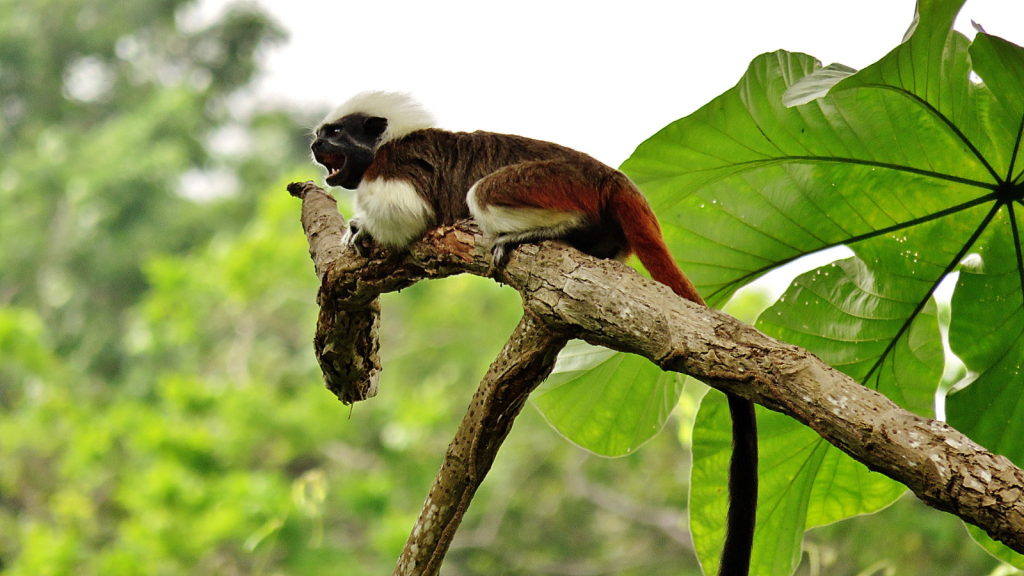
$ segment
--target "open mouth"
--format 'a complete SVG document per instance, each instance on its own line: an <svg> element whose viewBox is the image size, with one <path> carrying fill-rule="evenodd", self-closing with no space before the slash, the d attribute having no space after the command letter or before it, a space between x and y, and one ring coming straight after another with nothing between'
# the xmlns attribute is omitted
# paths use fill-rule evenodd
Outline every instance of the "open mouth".
<svg viewBox="0 0 1024 576"><path fill-rule="evenodd" d="M316 161L325 167L328 172L326 179L327 183L333 186L337 186L342 178L342 171L345 169L346 159L345 155L341 154L324 153L315 155Z"/></svg>

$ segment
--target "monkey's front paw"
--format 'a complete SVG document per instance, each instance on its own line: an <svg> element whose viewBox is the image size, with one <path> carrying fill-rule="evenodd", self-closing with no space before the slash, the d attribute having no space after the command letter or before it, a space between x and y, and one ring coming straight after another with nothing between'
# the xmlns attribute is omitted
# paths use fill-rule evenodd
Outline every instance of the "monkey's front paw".
<svg viewBox="0 0 1024 576"><path fill-rule="evenodd" d="M360 230L352 235L351 244L359 255L365 258L369 258L374 242L374 240L372 236L364 230Z"/></svg>
<svg viewBox="0 0 1024 576"><path fill-rule="evenodd" d="M373 237L367 232L360 227L360 220L357 218L352 218L348 223L348 230L343 239L344 243L353 247L359 255L365 258L369 257L374 241Z"/></svg>

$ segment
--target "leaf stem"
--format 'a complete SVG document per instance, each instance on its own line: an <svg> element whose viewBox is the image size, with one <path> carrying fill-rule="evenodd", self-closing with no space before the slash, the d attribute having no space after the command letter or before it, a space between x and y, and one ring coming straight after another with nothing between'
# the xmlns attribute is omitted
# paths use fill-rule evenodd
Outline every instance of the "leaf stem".
<svg viewBox="0 0 1024 576"><path fill-rule="evenodd" d="M1020 281L1022 300L1024 300L1024 256L1022 253L1019 231L1014 209L1013 202L1007 202L1008 211L1010 220L1016 256L1017 261L1017 265Z"/></svg>
<svg viewBox="0 0 1024 576"><path fill-rule="evenodd" d="M1011 156L1009 167L1007 172L1006 181L1008 183L1013 181L1013 173L1016 157L1019 151L1022 138L1022 134L1024 134L1024 115L1022 115L1021 121L1013 150ZM1024 174L1024 170L1022 170L1022 174Z"/></svg>
<svg viewBox="0 0 1024 576"><path fill-rule="evenodd" d="M687 172L689 174L721 170L725 168L739 168L738 172L730 172L726 175L731 175L767 166L792 163L810 162L849 164L873 167L914 174L967 185L988 190L995 190L1001 181L998 176L994 176L997 182L993 183L927 170L883 162L844 157L806 156L781 156L772 158L753 160L732 163L721 166ZM703 187L718 180L717 176L700 185Z"/></svg>
<svg viewBox="0 0 1024 576"><path fill-rule="evenodd" d="M1002 179L981 153L960 129L947 117L929 102L916 94L909 91L903 88L884 84L861 84L850 88L857 88L872 87L884 90L890 90L906 96L915 101L931 113L940 120L970 149L973 154L983 165L998 183L1003 183Z"/></svg>
<svg viewBox="0 0 1024 576"><path fill-rule="evenodd" d="M727 290L731 290L734 286L741 285L747 281L757 277L766 272L785 265L806 255L839 246L852 244L922 224L972 208L989 201L996 200L998 196L995 191L970 201L918 218L843 240L823 245L812 251L801 253L785 259L777 261L746 274L730 282L709 295L708 300Z"/></svg>
<svg viewBox="0 0 1024 576"><path fill-rule="evenodd" d="M932 285L925 295L918 303L876 362L861 381L865 386L877 369L881 366L888 355L927 303L945 276L952 272L954 268L958 265L986 228L1003 203L996 202L981 223L959 252L951 260L943 272ZM876 390L878 381L876 377Z"/></svg>

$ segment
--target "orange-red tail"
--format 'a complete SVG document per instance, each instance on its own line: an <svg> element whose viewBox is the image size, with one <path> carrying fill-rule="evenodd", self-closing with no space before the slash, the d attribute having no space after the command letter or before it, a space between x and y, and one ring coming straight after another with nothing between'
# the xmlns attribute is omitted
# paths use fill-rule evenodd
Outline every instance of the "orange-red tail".
<svg viewBox="0 0 1024 576"><path fill-rule="evenodd" d="M650 206L639 190L624 176L620 188L611 194L609 200L612 205L610 212L615 215L631 249L648 271L653 279L668 286L678 295L701 305L705 304L694 286L677 265L662 237L660 226Z"/></svg>

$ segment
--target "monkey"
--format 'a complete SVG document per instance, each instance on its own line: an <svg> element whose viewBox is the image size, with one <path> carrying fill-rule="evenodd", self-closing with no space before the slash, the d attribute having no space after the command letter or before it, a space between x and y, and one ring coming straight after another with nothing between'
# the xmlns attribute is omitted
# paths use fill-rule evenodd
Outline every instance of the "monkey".
<svg viewBox="0 0 1024 576"><path fill-rule="evenodd" d="M519 244L560 239L580 251L595 257L623 259L634 253L653 278L682 297L700 305L706 305L691 282L679 268L664 242L659 223L644 195L626 175L577 150L549 142L514 135L485 132L453 132L436 128L434 117L405 93L363 92L331 111L313 131L312 158L327 170L326 183L355 191L355 215L350 222L346 241L365 257L372 242L401 250L429 229L472 217L492 243L492 265L500 268ZM719 576L743 576L749 573L757 499L757 433L753 402L728 393L733 435L733 454L730 462L727 531Z"/></svg>

